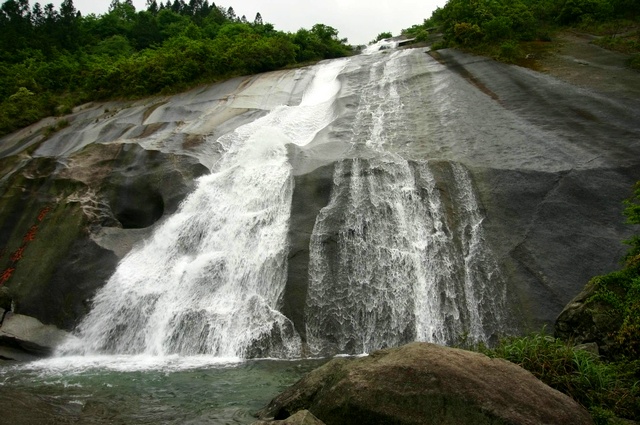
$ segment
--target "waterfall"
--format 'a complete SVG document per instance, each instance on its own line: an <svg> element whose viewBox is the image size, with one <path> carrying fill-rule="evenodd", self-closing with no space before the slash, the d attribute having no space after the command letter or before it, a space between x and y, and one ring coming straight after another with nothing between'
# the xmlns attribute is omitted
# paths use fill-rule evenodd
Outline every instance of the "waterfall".
<svg viewBox="0 0 640 425"><path fill-rule="evenodd" d="M89 354L208 355L233 358L270 357L290 358L310 354L363 353L416 340L451 344L466 335L471 342L486 341L504 330L506 303L505 286L494 257L484 241L482 225L484 219L470 174L462 164L404 158L402 151L407 133L403 97L407 89L402 81L415 57L405 50L322 63L313 68L314 76L298 106L278 106L260 118L208 142L221 147L223 153L210 174L199 179L196 190L185 199L176 213L160 224L151 238L130 252L95 298L90 312L77 329L78 340L67 344L61 352ZM318 214L310 240L307 290L304 305L304 332L301 338L290 319L280 312L287 283L288 236L294 179L286 145L297 144L302 155L311 157L326 148L314 149L332 137L332 127L340 140L341 158L335 162L333 184L328 203ZM360 79L364 69L369 78L346 89L350 78ZM342 89L354 102L337 102Z"/></svg>
<svg viewBox="0 0 640 425"><path fill-rule="evenodd" d="M506 309L505 285L494 258L484 242L482 216L469 174L462 165L453 163L431 164L427 161L411 162L393 152L394 144L404 125L400 83L408 52L393 52L387 60L375 62L370 70L369 81L363 89L351 140L353 158L340 161L335 167L333 188L329 204L318 215L311 239L308 292L305 312L307 343L312 354L341 353L364 353L417 340L447 344L466 338L471 342L486 342L495 334L503 331L503 318L499 317ZM436 181L435 171L442 177Z"/></svg>
<svg viewBox="0 0 640 425"><path fill-rule="evenodd" d="M79 341L61 349L66 352L172 355L210 354L221 357L291 357L300 355L300 340L290 321L277 310L286 282L287 256L287 236L293 181L286 149L287 144L305 145L334 118L333 101L340 87L336 78L346 62L334 61L317 67L316 74L298 106L280 106L264 116L216 140L226 151L211 173L200 179L196 189L182 204L177 213L170 217L143 245L136 248L122 260L114 274L95 297L92 310L78 328Z"/></svg>
<svg viewBox="0 0 640 425"><path fill-rule="evenodd" d="M307 339L311 353L364 353L417 340L449 344L466 337L469 342L488 342L492 336L503 331L504 318L500 317L506 310L505 286L494 258L484 242L481 214L468 172L459 164L410 163L390 156L376 158L343 160L336 166L331 201L318 215L311 240L310 278L306 310ZM435 178L433 168L446 175L446 186Z"/></svg>

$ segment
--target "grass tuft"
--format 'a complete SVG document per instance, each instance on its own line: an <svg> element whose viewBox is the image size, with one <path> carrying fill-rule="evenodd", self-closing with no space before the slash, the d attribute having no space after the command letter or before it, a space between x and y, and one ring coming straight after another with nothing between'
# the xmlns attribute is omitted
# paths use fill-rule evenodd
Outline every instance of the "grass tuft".
<svg viewBox="0 0 640 425"><path fill-rule="evenodd" d="M577 349L565 342L548 335L544 329L540 332L522 337L513 337L504 339L493 349L483 347L479 350L491 357L506 359L519 365L550 386L568 395L589 410L597 424L615 424L618 417L633 420L640 420L640 360L625 360L614 362L605 362L593 353L581 349Z"/></svg>

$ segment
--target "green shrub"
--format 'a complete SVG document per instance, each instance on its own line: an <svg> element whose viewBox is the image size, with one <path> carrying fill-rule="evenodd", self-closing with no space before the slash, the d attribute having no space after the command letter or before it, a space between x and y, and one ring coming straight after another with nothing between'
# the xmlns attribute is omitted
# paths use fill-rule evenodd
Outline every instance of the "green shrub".
<svg viewBox="0 0 640 425"><path fill-rule="evenodd" d="M524 337L515 337L504 339L493 349L482 349L483 352L491 357L503 358L519 365L550 386L570 396L589 410L597 423L609 423L610 418L618 417L636 420L640 418L640 362L636 360L613 363L605 362L592 353L582 350L576 350L567 343L547 335L544 330Z"/></svg>
<svg viewBox="0 0 640 425"><path fill-rule="evenodd" d="M377 36L371 43L375 43L384 39L388 39L393 37L392 33L390 32L381 32L383 33L379 33Z"/></svg>
<svg viewBox="0 0 640 425"><path fill-rule="evenodd" d="M562 24L569 24L578 23L582 21L601 21L612 17L614 10L610 3L606 0L567 0L562 8L558 17L558 21Z"/></svg>
<svg viewBox="0 0 640 425"><path fill-rule="evenodd" d="M630 53L638 53L637 37L627 35L637 26L637 17L640 12L640 3L636 0L498 0L485 1L468 0L448 0L445 6L434 11L431 17L419 25L403 30L404 33L419 37L419 42L426 38L426 34L420 30L439 30L448 46L462 48L476 54L490 56L506 62L519 62L524 54L515 46L518 42L525 52L530 46L519 42L552 41L552 35L563 26L577 27L590 32L596 29L598 34L618 35L627 34L624 38L618 38L597 43L609 43L606 47ZM640 69L640 60L635 56L630 63L631 68ZM528 66L536 65L528 62Z"/></svg>
<svg viewBox="0 0 640 425"><path fill-rule="evenodd" d="M431 45L431 50L433 51L446 48L448 47L448 44L443 40L436 42Z"/></svg>
<svg viewBox="0 0 640 425"><path fill-rule="evenodd" d="M467 22L463 22L454 24L455 41L463 45L474 45L481 41L484 35L480 27L476 24L471 24Z"/></svg>
<svg viewBox="0 0 640 425"><path fill-rule="evenodd" d="M66 119L61 119L56 122L56 129L59 130L60 130L69 126L70 124L70 122Z"/></svg>
<svg viewBox="0 0 640 425"><path fill-rule="evenodd" d="M506 62L512 63L516 61L521 55L520 48L518 42L511 40L505 42L500 45L500 49L499 58Z"/></svg>
<svg viewBox="0 0 640 425"><path fill-rule="evenodd" d="M599 302L608 305L614 330L611 336L614 342L611 351L613 356L631 358L638 358L640 354L640 238L637 235L626 241L631 247L624 259L625 267L621 270L593 278L591 282L596 292L587 300L587 304ZM625 208L624 213L629 224L640 224L640 181L635 186L633 196L624 201Z"/></svg>
<svg viewBox="0 0 640 425"><path fill-rule="evenodd" d="M483 26L483 30L485 34L485 38L487 41L500 40L511 37L513 21L509 17L503 16L498 16L485 23Z"/></svg>
<svg viewBox="0 0 640 425"><path fill-rule="evenodd" d="M428 42L431 37L431 35L427 30L421 29L417 31L416 31L414 35L414 36L418 42Z"/></svg>

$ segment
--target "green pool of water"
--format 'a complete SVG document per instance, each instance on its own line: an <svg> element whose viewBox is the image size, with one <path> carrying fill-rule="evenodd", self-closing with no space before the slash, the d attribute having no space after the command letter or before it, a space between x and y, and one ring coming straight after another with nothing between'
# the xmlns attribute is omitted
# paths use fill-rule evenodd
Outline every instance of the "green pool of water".
<svg viewBox="0 0 640 425"><path fill-rule="evenodd" d="M226 424L249 424L256 420L252 415L265 405L276 395L311 370L321 365L327 360L257 360L238 362L221 362L215 359L197 358L181 358L159 359L123 357L105 357L93 359L75 358L54 359L17 365L0 364L0 423L15 424Z"/></svg>

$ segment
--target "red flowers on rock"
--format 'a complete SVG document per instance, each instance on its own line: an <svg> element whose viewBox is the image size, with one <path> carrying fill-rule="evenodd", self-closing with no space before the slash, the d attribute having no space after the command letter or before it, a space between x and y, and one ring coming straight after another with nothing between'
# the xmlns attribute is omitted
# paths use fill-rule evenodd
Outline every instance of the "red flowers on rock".
<svg viewBox="0 0 640 425"><path fill-rule="evenodd" d="M38 227L39 226L35 225L31 227L27 233L23 238L23 242L26 243L33 241L37 232Z"/></svg>
<svg viewBox="0 0 640 425"><path fill-rule="evenodd" d="M8 267L8 268L4 270L0 276L0 286L4 284L7 280L8 281L11 276L15 270L15 267Z"/></svg>
<svg viewBox="0 0 640 425"><path fill-rule="evenodd" d="M31 226L23 238L23 244L9 256L10 264L0 275L0 286L6 283L11 277L15 271L18 261L22 259L26 248L29 243L35 240L38 229L38 224ZM52 209L50 206L45 206L39 213L37 217L38 223L42 222L46 216ZM0 258L6 253L6 249L2 249L0 252Z"/></svg>

